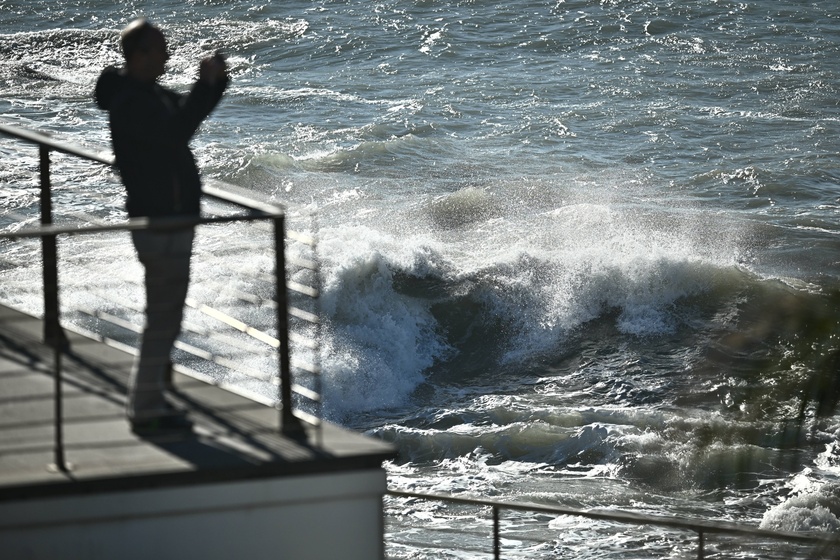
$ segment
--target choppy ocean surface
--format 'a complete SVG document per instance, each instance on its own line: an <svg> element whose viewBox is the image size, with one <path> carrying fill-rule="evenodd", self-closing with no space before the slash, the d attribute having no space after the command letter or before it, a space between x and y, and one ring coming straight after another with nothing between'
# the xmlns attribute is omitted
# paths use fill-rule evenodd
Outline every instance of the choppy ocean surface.
<svg viewBox="0 0 840 560"><path fill-rule="evenodd" d="M99 150L110 146L106 115L95 108L90 92L102 67L119 62L118 31L131 18L145 14L165 29L172 53L166 85L184 90L195 77L198 59L220 48L227 53L233 80L229 93L192 143L204 174L250 190L256 198L284 203L294 212L316 211L323 272L323 356L327 418L397 443L402 457L387 467L392 488L732 521L773 529L840 532L840 417L832 409L819 417L810 397L832 397L838 343L840 236L840 13L833 2L699 0L462 2L405 1L127 1L77 0L48 4L0 0L0 112L3 122L36 129ZM543 522L540 547L514 547L511 558L691 557L686 543L617 532L599 540L585 521L560 518ZM56 213L84 213L112 223L123 218L121 185L111 171L62 159L56 167ZM0 226L6 231L38 222L37 178L32 150L0 140ZM40 313L36 247L0 242L0 300L27 311ZM139 273L129 245L73 238L60 246L70 262L100 265L115 278ZM227 244L241 267L261 268L263 247L247 238L204 237L196 249ZM395 504L388 537L403 537L433 506ZM197 264L193 289L201 293L224 281L211 263ZM85 287L98 279L73 274L64 305L86 304ZM388 548L390 558L448 558L405 545ZM807 557L807 550L765 546L761 558Z"/></svg>

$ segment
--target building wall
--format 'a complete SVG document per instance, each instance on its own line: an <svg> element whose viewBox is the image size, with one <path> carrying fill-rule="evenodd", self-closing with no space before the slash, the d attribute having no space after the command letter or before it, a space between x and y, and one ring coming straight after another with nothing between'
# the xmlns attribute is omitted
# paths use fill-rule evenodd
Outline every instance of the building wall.
<svg viewBox="0 0 840 560"><path fill-rule="evenodd" d="M383 528L382 497L386 489L385 471L380 468L362 471L252 480L248 481L12 502L0 503L0 556L5 559L163 560L172 559L231 560L289 559L298 560L375 560L383 557Z"/></svg>

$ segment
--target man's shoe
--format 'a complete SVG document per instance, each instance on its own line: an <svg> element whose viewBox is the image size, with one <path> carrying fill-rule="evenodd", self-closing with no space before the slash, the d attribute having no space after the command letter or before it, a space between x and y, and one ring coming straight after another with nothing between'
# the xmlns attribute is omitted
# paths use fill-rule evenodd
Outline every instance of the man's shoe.
<svg viewBox="0 0 840 560"><path fill-rule="evenodd" d="M131 421L131 431L136 435L143 437L147 437L166 436L174 434L182 434L191 432L193 428L193 424L185 415L167 415L141 421Z"/></svg>

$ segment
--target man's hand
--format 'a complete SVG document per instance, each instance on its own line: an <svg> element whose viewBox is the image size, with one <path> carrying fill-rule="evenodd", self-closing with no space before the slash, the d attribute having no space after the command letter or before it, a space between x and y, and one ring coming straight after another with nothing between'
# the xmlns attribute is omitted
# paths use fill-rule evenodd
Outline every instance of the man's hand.
<svg viewBox="0 0 840 560"><path fill-rule="evenodd" d="M212 86L218 82L225 79L227 72L227 65L224 59L219 53L213 56L205 58L201 61L199 71L199 80Z"/></svg>

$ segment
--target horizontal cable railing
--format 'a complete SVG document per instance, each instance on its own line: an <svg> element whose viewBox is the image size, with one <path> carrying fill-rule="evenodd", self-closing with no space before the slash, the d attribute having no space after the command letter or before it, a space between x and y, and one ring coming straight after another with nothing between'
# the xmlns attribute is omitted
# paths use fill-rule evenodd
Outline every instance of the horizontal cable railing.
<svg viewBox="0 0 840 560"><path fill-rule="evenodd" d="M541 528L548 525L546 517L554 518L568 516L621 525L631 525L693 533L696 537L695 552L691 554L688 546L683 546L684 557L694 557L698 559L725 557L717 553L709 554L708 550L712 545L712 537L730 536L740 539L757 539L777 544L782 543L805 545L808 549L807 555L800 558L819 559L836 559L840 546L840 535L813 533L799 533L765 530L736 523L649 515L612 510L585 510L559 506L468 498L447 495L388 490L386 509L391 521L385 530L393 529L395 516L408 509L413 509L416 502L438 502L453 507L466 507L473 511L483 511L484 521L479 520L476 512L477 524L487 529L483 534L451 527L444 521L424 532L420 531L421 518L445 520L447 515L439 510L432 516L418 515L411 519L412 535L422 534L424 538L400 539L392 532L385 540L392 549L399 547L412 550L408 557L427 557L422 554L432 552L436 558L442 558L445 551L451 553L451 557L464 558L463 553L475 553L468 558L528 558L522 542L528 540L540 545L544 541L538 537L528 537L524 528L527 518L519 518L506 530L502 528L503 512L511 519L516 513L544 517L530 520ZM756 555L755 547L731 558L768 558L767 553ZM675 552L672 548L659 557L672 559ZM563 533L557 529L556 541L563 542ZM656 558L649 550L646 557ZM591 542L588 547L594 548L597 543ZM559 558L568 557L563 555L550 555Z"/></svg>
<svg viewBox="0 0 840 560"><path fill-rule="evenodd" d="M313 425L316 438L320 438L320 413L319 323L318 319L319 273L314 235L287 229L288 216L282 207L254 200L233 186L216 181L205 181L202 218L105 220L74 208L60 214L62 225L53 224L53 174L50 155L54 152L111 167L115 163L109 154L86 149L39 133L0 123L0 133L38 146L40 186L40 227L7 226L0 240L40 241L40 248L0 253L1 268L17 271L23 263L15 260L20 252L28 252L24 259L40 256L43 291L44 340L54 348L56 466L64 466L61 419L61 354L68 349L61 322L131 351L136 344L144 318L142 276L125 233L133 230L199 227L193 257L193 276L181 333L175 349L176 370L246 396L259 403L279 408L281 433L297 438L306 435L301 421ZM58 240L72 236L107 249L117 262L95 262L87 252L62 250L60 260ZM32 223L32 215L19 210L3 214L5 222ZM245 271L239 261L247 251L246 258L259 264ZM231 239L248 239L247 245L235 246ZM63 302L70 294L77 301L71 306ZM62 305L59 305L59 269L61 273ZM74 199L87 193L74 193Z"/></svg>

